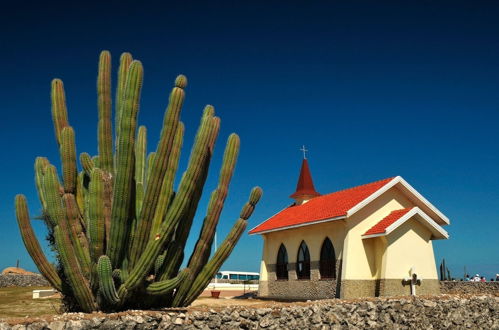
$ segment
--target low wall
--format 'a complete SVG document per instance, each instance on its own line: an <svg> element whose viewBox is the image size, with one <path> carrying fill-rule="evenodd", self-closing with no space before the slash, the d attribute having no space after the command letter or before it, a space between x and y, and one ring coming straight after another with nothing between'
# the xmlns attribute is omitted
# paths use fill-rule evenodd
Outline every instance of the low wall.
<svg viewBox="0 0 499 330"><path fill-rule="evenodd" d="M266 308L252 308L240 306L229 307L216 311L212 309L207 310L191 309L180 311L169 311L157 312L135 311L103 315L98 313L90 314L79 313L59 315L50 320L22 320L9 323L0 321L0 330L39 329L157 329L258 329L262 328L275 329L285 328L287 329L332 328L336 329L393 328L415 329L440 328L499 329L499 297L485 296L458 296L446 295L437 297L421 298L423 297L396 299L377 298L354 301L326 300L309 303L296 303L289 306L274 304Z"/></svg>
<svg viewBox="0 0 499 330"><path fill-rule="evenodd" d="M268 265L267 281L260 280L258 292L259 297L268 299L285 300L298 300L329 299L339 297L339 283L341 282L336 279L322 279L320 274L319 265L319 261L311 261L310 266L310 279L306 279L302 280L298 279L296 271L296 263L288 263L288 280L277 280L276 265L272 263ZM341 273L341 259L338 259L336 265L336 274Z"/></svg>
<svg viewBox="0 0 499 330"><path fill-rule="evenodd" d="M0 275L0 287L11 287L16 286L20 287L39 286L50 286L46 279L40 275L27 275L9 274L7 275Z"/></svg>
<svg viewBox="0 0 499 330"><path fill-rule="evenodd" d="M484 294L499 295L499 282L480 282L458 281L440 281L440 287L441 293L456 294Z"/></svg>

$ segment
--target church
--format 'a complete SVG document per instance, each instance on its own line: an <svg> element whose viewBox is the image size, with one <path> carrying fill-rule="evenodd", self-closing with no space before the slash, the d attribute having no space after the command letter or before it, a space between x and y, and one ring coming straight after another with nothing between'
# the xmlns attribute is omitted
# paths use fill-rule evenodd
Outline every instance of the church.
<svg viewBox="0 0 499 330"><path fill-rule="evenodd" d="M304 156L296 189L291 197L295 202L249 231L249 235L262 235L264 245L260 273L259 297L279 299L303 299L350 298L420 294L436 294L440 292L432 241L439 239L448 239L449 235L442 227L449 224L449 219L400 176L393 177L322 195L315 190L308 162Z"/></svg>

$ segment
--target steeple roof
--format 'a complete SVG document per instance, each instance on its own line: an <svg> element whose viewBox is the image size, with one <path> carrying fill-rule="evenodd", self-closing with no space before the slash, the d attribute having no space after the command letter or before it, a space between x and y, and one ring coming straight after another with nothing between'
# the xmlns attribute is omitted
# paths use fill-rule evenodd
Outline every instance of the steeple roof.
<svg viewBox="0 0 499 330"><path fill-rule="evenodd" d="M320 195L315 189L310 171L307 159L305 157L302 162L299 179L298 180L296 190L290 197L295 199L299 199L304 197L308 198L315 197Z"/></svg>

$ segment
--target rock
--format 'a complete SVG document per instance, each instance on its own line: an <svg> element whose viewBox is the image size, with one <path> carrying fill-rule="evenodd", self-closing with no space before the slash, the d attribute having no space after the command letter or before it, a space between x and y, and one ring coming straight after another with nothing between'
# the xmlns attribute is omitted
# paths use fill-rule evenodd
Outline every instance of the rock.
<svg viewBox="0 0 499 330"><path fill-rule="evenodd" d="M40 321L42 322L37 322L27 325L27 330L38 330L47 329L48 327L48 322L44 321ZM0 328L1 330L1 326Z"/></svg>
<svg viewBox="0 0 499 330"><path fill-rule="evenodd" d="M12 326L12 330L23 330L27 328L26 326L21 324L17 324L17 325Z"/></svg>
<svg viewBox="0 0 499 330"><path fill-rule="evenodd" d="M16 286L20 287L39 286L49 286L49 284L42 275L36 274L29 274L25 275L17 274L7 274L3 275L0 275L0 287L11 287Z"/></svg>
<svg viewBox="0 0 499 330"><path fill-rule="evenodd" d="M245 318L249 318L250 314L248 310L246 309L241 309L238 313L240 317Z"/></svg>
<svg viewBox="0 0 499 330"><path fill-rule="evenodd" d="M329 327L333 329L398 328L446 328L499 329L499 297L491 296L441 296L433 298L381 298L370 301L352 301L332 300L316 302L309 304L293 304L286 306L269 303L266 308L256 308L237 306L230 307L219 310L176 312L170 310L162 312L144 311L129 311L124 313L104 315L100 314L68 313L54 316L51 322L37 320L31 323L24 319L26 323L12 326L0 322L0 330L22 329L37 330L51 329L56 330L83 329L205 329L282 329L323 329Z"/></svg>
<svg viewBox="0 0 499 330"><path fill-rule="evenodd" d="M83 322L79 320L70 320L66 323L65 330L79 330L83 328Z"/></svg>
<svg viewBox="0 0 499 330"><path fill-rule="evenodd" d="M0 323L0 330L10 330L11 328L7 323L1 322Z"/></svg>
<svg viewBox="0 0 499 330"><path fill-rule="evenodd" d="M260 327L265 328L269 327L272 323L272 319L269 317L265 317L260 320L259 325Z"/></svg>
<svg viewBox="0 0 499 330"><path fill-rule="evenodd" d="M311 318L311 322L314 324L322 323L322 318L319 312L315 313L314 313Z"/></svg>
<svg viewBox="0 0 499 330"><path fill-rule="evenodd" d="M256 312L259 316L263 316L271 312L273 310L270 308L260 308L262 309L258 309Z"/></svg>
<svg viewBox="0 0 499 330"><path fill-rule="evenodd" d="M104 322L102 322L99 328L100 329L111 330L123 328L123 324L121 321L114 319L105 319Z"/></svg>
<svg viewBox="0 0 499 330"><path fill-rule="evenodd" d="M210 315L210 316L207 323L208 327L212 329L217 328L219 328L221 325L221 320L220 316L215 314L216 315Z"/></svg>
<svg viewBox="0 0 499 330"><path fill-rule="evenodd" d="M65 322L61 321L54 321L49 324L49 329L54 330L63 330L65 327Z"/></svg>

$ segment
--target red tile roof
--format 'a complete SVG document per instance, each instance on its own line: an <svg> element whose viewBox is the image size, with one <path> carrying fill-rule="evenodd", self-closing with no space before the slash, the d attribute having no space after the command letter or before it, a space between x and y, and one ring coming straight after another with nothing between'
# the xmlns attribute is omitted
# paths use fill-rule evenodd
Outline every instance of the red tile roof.
<svg viewBox="0 0 499 330"><path fill-rule="evenodd" d="M297 184L296 191L289 197L293 198L308 197L308 198L318 196L320 195L315 189L310 171L307 159L303 159L302 166L301 166L299 178Z"/></svg>
<svg viewBox="0 0 499 330"><path fill-rule="evenodd" d="M299 225L305 225L308 223L342 216L346 216L348 211L381 188L394 178L388 178L386 179L363 185L316 197L305 203L300 205L293 205L283 210L251 230L249 233L254 234L266 231L289 227Z"/></svg>
<svg viewBox="0 0 499 330"><path fill-rule="evenodd" d="M365 233L364 232L363 236L378 234L382 234L386 232L387 227L388 227L409 212L414 207L410 207L410 208L401 209L392 211L392 212L372 227Z"/></svg>

